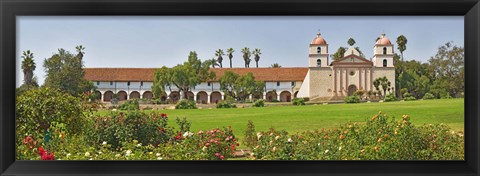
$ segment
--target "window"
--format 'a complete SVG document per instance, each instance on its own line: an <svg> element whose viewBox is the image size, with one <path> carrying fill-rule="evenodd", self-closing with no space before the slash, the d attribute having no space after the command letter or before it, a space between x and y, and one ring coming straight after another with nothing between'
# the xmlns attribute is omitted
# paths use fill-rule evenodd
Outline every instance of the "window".
<svg viewBox="0 0 480 176"><path fill-rule="evenodd" d="M277 86L280 86L280 82L277 82Z"/></svg>
<svg viewBox="0 0 480 176"><path fill-rule="evenodd" d="M127 86L130 86L130 81L128 81L127 84Z"/></svg>
<svg viewBox="0 0 480 176"><path fill-rule="evenodd" d="M143 81L141 81L141 86L143 86Z"/></svg>
<svg viewBox="0 0 480 176"><path fill-rule="evenodd" d="M383 61L383 67L387 67L387 60L385 58Z"/></svg>
<svg viewBox="0 0 480 176"><path fill-rule="evenodd" d="M113 85L113 81L110 81L110 85Z"/></svg>
<svg viewBox="0 0 480 176"><path fill-rule="evenodd" d="M211 86L211 84L212 83L208 82L208 86Z"/></svg>
<svg viewBox="0 0 480 176"><path fill-rule="evenodd" d="M317 59L317 67L320 67L321 65L321 60L319 59Z"/></svg>
<svg viewBox="0 0 480 176"><path fill-rule="evenodd" d="M354 76L355 74L354 70L353 72L352 70L350 73L350 76Z"/></svg>
<svg viewBox="0 0 480 176"><path fill-rule="evenodd" d="M295 86L295 82L293 80L291 83L291 86Z"/></svg>
<svg viewBox="0 0 480 176"><path fill-rule="evenodd" d="M383 53L384 55L387 54L387 48L385 46L383 49Z"/></svg>
<svg viewBox="0 0 480 176"><path fill-rule="evenodd" d="M317 53L320 54L321 54L321 47L317 47Z"/></svg>
<svg viewBox="0 0 480 176"><path fill-rule="evenodd" d="M99 83L101 82L97 81L97 85L101 84Z"/></svg>

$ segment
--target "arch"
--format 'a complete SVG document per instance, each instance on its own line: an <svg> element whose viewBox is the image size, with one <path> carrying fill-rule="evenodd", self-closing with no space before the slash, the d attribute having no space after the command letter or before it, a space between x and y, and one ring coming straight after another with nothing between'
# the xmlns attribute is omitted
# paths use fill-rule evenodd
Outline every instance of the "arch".
<svg viewBox="0 0 480 176"><path fill-rule="evenodd" d="M291 102L291 93L288 91L282 91L280 94L280 101L283 102Z"/></svg>
<svg viewBox="0 0 480 176"><path fill-rule="evenodd" d="M387 53L387 48L385 47L383 47L383 54L386 55Z"/></svg>
<svg viewBox="0 0 480 176"><path fill-rule="evenodd" d="M387 67L387 59L384 59L383 62L383 67Z"/></svg>
<svg viewBox="0 0 480 176"><path fill-rule="evenodd" d="M124 91L119 91L117 94L118 100L121 101L127 100L127 93Z"/></svg>
<svg viewBox="0 0 480 176"><path fill-rule="evenodd" d="M145 91L142 96L142 98L148 99L152 99L153 97L153 93L150 91Z"/></svg>
<svg viewBox="0 0 480 176"><path fill-rule="evenodd" d="M169 99L174 103L176 103L180 98L180 93L177 91L172 91L169 96Z"/></svg>
<svg viewBox="0 0 480 176"><path fill-rule="evenodd" d="M296 91L294 94L294 98L298 98L297 97L299 91Z"/></svg>
<svg viewBox="0 0 480 176"><path fill-rule="evenodd" d="M212 92L210 96L210 103L217 103L222 100L222 96L220 92L214 91L216 92Z"/></svg>
<svg viewBox="0 0 480 176"><path fill-rule="evenodd" d="M348 96L350 96L354 94L357 90L357 87L354 85L350 85L348 88Z"/></svg>
<svg viewBox="0 0 480 176"><path fill-rule="evenodd" d="M111 91L106 91L104 94L103 101L108 102L109 100L110 102L113 97L113 92Z"/></svg>
<svg viewBox="0 0 480 176"><path fill-rule="evenodd" d="M321 47L317 47L317 53L320 54L321 54Z"/></svg>
<svg viewBox="0 0 480 176"><path fill-rule="evenodd" d="M197 103L205 104L208 103L208 95L205 91L201 91L199 92L198 92L196 96L197 96Z"/></svg>
<svg viewBox="0 0 480 176"><path fill-rule="evenodd" d="M186 95L188 100L194 100L194 96L195 96L193 92L190 91L186 93L188 94Z"/></svg>
<svg viewBox="0 0 480 176"><path fill-rule="evenodd" d="M96 90L92 93L96 96L94 96L95 99L93 100L101 100L102 99L102 95L100 91Z"/></svg>
<svg viewBox="0 0 480 176"><path fill-rule="evenodd" d="M319 59L317 59L317 67L321 67L321 60Z"/></svg>
<svg viewBox="0 0 480 176"><path fill-rule="evenodd" d="M274 101L272 100L277 100L277 93L274 91L269 91L268 93L267 91L266 97L266 101L269 102Z"/></svg>
<svg viewBox="0 0 480 176"><path fill-rule="evenodd" d="M133 91L130 93L130 97L128 98L133 99L139 99L140 97L140 93L137 91Z"/></svg>

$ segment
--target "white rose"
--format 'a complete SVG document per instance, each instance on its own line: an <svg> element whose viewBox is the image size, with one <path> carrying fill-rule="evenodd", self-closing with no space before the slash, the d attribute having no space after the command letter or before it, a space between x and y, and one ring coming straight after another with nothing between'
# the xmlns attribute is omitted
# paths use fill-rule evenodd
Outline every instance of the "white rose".
<svg viewBox="0 0 480 176"><path fill-rule="evenodd" d="M89 151L88 153L87 151L85 154L86 157L89 157L90 155Z"/></svg>
<svg viewBox="0 0 480 176"><path fill-rule="evenodd" d="M105 141L103 141L102 145L106 145L108 143Z"/></svg>
<svg viewBox="0 0 480 176"><path fill-rule="evenodd" d="M325 154L327 154L329 151L330 150L325 150Z"/></svg>
<svg viewBox="0 0 480 176"><path fill-rule="evenodd" d="M131 156L129 155L133 152L131 150L127 150L126 152L126 156Z"/></svg>
<svg viewBox="0 0 480 176"><path fill-rule="evenodd" d="M160 157L161 154L160 153L156 153L156 156L159 157Z"/></svg>

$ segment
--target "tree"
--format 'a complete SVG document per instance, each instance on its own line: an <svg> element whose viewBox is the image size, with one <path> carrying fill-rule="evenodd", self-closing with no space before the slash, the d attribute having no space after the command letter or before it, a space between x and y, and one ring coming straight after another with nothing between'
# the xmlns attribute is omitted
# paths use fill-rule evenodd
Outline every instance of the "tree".
<svg viewBox="0 0 480 176"><path fill-rule="evenodd" d="M23 57L22 55L23 60L21 65L24 75L24 84L28 87L32 86L37 87L38 87L38 84L34 78L33 72L36 68L36 65L33 59L34 57L32 52L29 51L31 50L26 50L28 51L23 51Z"/></svg>
<svg viewBox="0 0 480 176"><path fill-rule="evenodd" d="M181 96L183 99L187 99L187 93L193 88L199 84L208 80L215 78L215 73L211 71L209 67L211 63L207 61L203 62L197 58L197 52L191 51L188 57L188 60L182 64L179 64L172 68L163 67L160 69L155 71L154 81L153 85L152 90L156 91L156 93L165 91L165 87L173 85L181 92L182 92Z"/></svg>
<svg viewBox="0 0 480 176"><path fill-rule="evenodd" d="M405 36L401 35L399 37L398 35L396 42L398 46L397 47L401 54L401 58L402 62L404 61L403 56L403 52L406 50L407 46L406 47L407 42L407 38Z"/></svg>
<svg viewBox="0 0 480 176"><path fill-rule="evenodd" d="M401 62L404 62L403 52L406 50L407 38L403 35L399 35L401 36L398 36L396 41L398 50L400 51L401 55ZM400 81L398 87L401 91L402 86L401 82ZM403 67L399 67L401 68L400 72L401 72L402 75L403 73L404 68ZM404 95L402 94L401 94L400 97Z"/></svg>
<svg viewBox="0 0 480 176"><path fill-rule="evenodd" d="M361 57L365 58L365 56L362 51L361 51L359 47L355 47L355 49L359 52L360 56Z"/></svg>
<svg viewBox="0 0 480 176"><path fill-rule="evenodd" d="M245 64L245 68L249 68L249 64L251 59L250 60L251 53L248 47L244 47L246 48L243 48L241 52L243 53L243 56Z"/></svg>
<svg viewBox="0 0 480 176"><path fill-rule="evenodd" d="M206 62L211 66L213 67L211 68L215 68L215 66L220 66L215 58L213 58L209 60L204 61Z"/></svg>
<svg viewBox="0 0 480 176"><path fill-rule="evenodd" d="M231 71L226 71L224 75L220 78L220 89L224 92L230 97L234 98L238 101L243 101L247 98L252 94L260 92L264 92L263 91L265 84L263 81L255 81L255 78L251 72L248 73L242 76L239 75Z"/></svg>
<svg viewBox="0 0 480 176"><path fill-rule="evenodd" d="M346 53L346 48L342 47L339 47L336 52L337 53L335 53L332 55L330 56L335 60L336 60L344 57L345 51Z"/></svg>
<svg viewBox="0 0 480 176"><path fill-rule="evenodd" d="M220 64L220 68L224 67L222 66L223 58L224 57L221 57L225 55L223 50L222 49L218 49L215 54L215 56L219 57L217 58L217 62Z"/></svg>
<svg viewBox="0 0 480 176"><path fill-rule="evenodd" d="M260 59L260 54L263 54L259 51L261 50L257 48L253 51L254 58L256 62L256 68L258 68L258 62Z"/></svg>
<svg viewBox="0 0 480 176"><path fill-rule="evenodd" d="M349 38L348 42L347 43L351 46L352 46L356 43L354 39L353 38Z"/></svg>
<svg viewBox="0 0 480 176"><path fill-rule="evenodd" d="M75 47L78 54L77 56L80 58L81 61L83 58L83 56L84 52L83 52L85 49L86 48L81 45Z"/></svg>
<svg viewBox="0 0 480 176"><path fill-rule="evenodd" d="M45 69L46 73L46 77L45 81L44 86L53 88L57 88L74 96L79 96L86 92L91 91L94 87L93 83L87 80L85 80L84 75L83 64L82 60L83 56L83 49L77 50L79 53L75 55L63 49L59 49L58 52L51 57L45 60L43 65ZM76 48L83 48L81 45Z"/></svg>
<svg viewBox="0 0 480 176"><path fill-rule="evenodd" d="M232 61L234 50L233 48L228 48L227 51L230 62L230 68L232 68Z"/></svg>
<svg viewBox="0 0 480 176"><path fill-rule="evenodd" d="M444 46L439 46L437 54L429 59L430 69L432 71L433 77L432 93L438 96L442 97L450 95L451 96L458 97L464 90L464 76L465 72L464 67L464 48L456 46L451 42L447 42Z"/></svg>
<svg viewBox="0 0 480 176"><path fill-rule="evenodd" d="M156 98L160 98L162 94L166 92L165 88L168 87L169 91L172 92L171 88L172 84L172 77L173 73L171 73L172 70L165 66L164 66L159 69L156 70L154 76L154 81L151 88L152 88L153 96Z"/></svg>
<svg viewBox="0 0 480 176"><path fill-rule="evenodd" d="M377 91L380 91L380 85L383 91L383 96L385 97L387 89L390 88L391 83L386 77L385 75L384 77L382 77L375 79L373 83Z"/></svg>
<svg viewBox="0 0 480 176"><path fill-rule="evenodd" d="M281 68L282 66L280 64L276 63L273 64L269 67L274 68Z"/></svg>

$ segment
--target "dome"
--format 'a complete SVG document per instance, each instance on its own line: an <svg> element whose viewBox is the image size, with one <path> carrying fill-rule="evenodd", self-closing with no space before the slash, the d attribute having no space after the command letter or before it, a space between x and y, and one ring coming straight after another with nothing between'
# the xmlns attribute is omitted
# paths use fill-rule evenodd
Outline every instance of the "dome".
<svg viewBox="0 0 480 176"><path fill-rule="evenodd" d="M314 45L326 45L327 43L323 37L322 37L320 33L317 33L317 37L312 40L311 44Z"/></svg>
<svg viewBox="0 0 480 176"><path fill-rule="evenodd" d="M385 32L384 34L383 32L380 38L380 39L377 40L376 45L391 45L391 43L389 39L385 36Z"/></svg>

